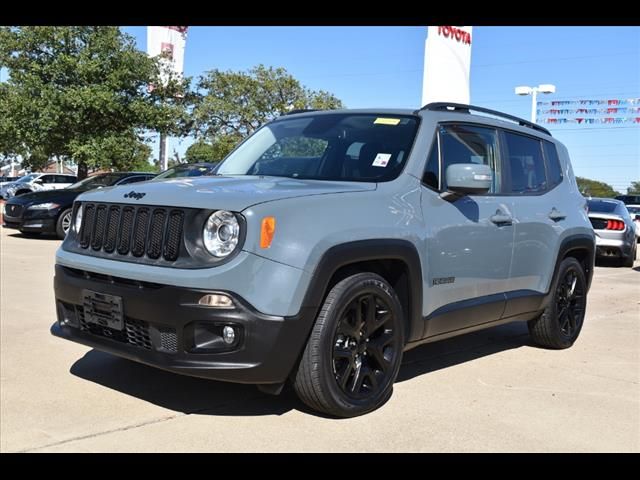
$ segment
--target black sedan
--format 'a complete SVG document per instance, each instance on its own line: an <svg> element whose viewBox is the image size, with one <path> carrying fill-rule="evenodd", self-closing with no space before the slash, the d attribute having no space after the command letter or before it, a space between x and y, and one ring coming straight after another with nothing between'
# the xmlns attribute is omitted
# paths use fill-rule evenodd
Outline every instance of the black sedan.
<svg viewBox="0 0 640 480"><path fill-rule="evenodd" d="M64 238L71 224L71 216L73 203L76 197L85 191L97 188L141 182L154 178L156 174L144 172L115 172L95 175L78 182L64 189L43 191L13 197L6 203L3 216L5 228L19 229L24 234L55 233L60 239Z"/></svg>

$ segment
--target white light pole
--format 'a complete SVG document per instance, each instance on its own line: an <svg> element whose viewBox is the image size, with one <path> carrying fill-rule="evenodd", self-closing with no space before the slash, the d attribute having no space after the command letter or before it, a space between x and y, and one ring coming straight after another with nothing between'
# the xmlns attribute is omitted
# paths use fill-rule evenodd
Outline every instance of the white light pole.
<svg viewBox="0 0 640 480"><path fill-rule="evenodd" d="M532 97L532 102L531 121L536 124L537 97L537 93L542 93L546 94L555 93L556 89L556 86L551 84L542 84L536 87L521 86L515 87L515 93L522 96L531 95Z"/></svg>

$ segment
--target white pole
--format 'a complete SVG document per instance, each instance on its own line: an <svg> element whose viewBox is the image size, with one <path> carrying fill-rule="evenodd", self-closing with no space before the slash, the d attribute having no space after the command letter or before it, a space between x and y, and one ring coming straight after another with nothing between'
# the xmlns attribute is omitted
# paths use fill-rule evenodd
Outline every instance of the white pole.
<svg viewBox="0 0 640 480"><path fill-rule="evenodd" d="M537 91L538 91L536 87L535 87L533 88L532 89L532 104L531 119L532 123L536 123L537 115L537 100Z"/></svg>

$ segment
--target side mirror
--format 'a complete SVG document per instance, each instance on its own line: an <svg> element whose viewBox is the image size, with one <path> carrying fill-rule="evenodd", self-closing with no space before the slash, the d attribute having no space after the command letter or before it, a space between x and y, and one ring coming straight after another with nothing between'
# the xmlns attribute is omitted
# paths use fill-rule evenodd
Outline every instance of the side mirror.
<svg viewBox="0 0 640 480"><path fill-rule="evenodd" d="M446 170L446 180L449 193L457 194L457 196L469 194L485 194L490 190L493 178L493 174L490 167L483 164L465 163L463 164L453 164L448 166Z"/></svg>
<svg viewBox="0 0 640 480"><path fill-rule="evenodd" d="M43 184L43 183L42 179L35 179L33 183L37 184L41 184L39 185Z"/></svg>
<svg viewBox="0 0 640 480"><path fill-rule="evenodd" d="M635 221L640 221L640 215L636 214L634 218Z"/></svg>

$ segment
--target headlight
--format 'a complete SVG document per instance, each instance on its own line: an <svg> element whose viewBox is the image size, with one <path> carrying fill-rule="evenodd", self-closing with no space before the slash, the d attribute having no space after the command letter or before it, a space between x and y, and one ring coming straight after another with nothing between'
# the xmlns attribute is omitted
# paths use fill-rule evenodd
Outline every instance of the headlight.
<svg viewBox="0 0 640 480"><path fill-rule="evenodd" d="M74 222L74 231L79 234L81 228L83 213L83 206L81 203L76 213L75 219Z"/></svg>
<svg viewBox="0 0 640 480"><path fill-rule="evenodd" d="M232 253L238 244L240 231L240 226L234 214L228 211L220 210L210 215L203 229L203 241L206 248L211 254L217 257L225 257Z"/></svg>
<svg viewBox="0 0 640 480"><path fill-rule="evenodd" d="M47 202L49 203L44 203L32 205L27 208L32 209L54 209L59 207L61 205L51 202Z"/></svg>

